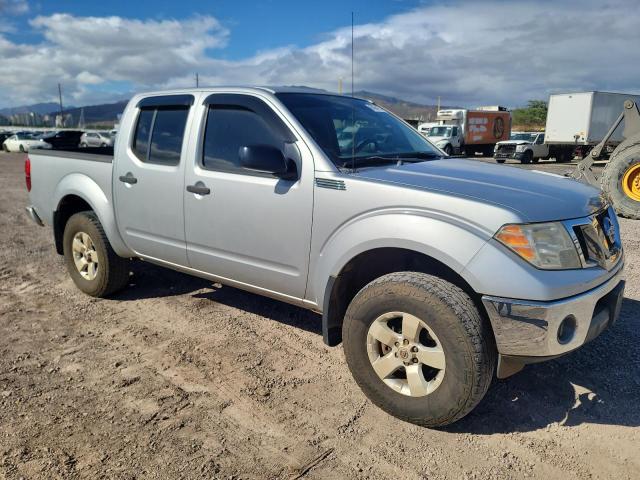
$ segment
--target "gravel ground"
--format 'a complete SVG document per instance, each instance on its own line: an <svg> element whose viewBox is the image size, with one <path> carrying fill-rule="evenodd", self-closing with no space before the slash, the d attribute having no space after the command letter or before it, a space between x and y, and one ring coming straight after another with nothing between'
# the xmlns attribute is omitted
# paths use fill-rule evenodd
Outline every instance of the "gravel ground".
<svg viewBox="0 0 640 480"><path fill-rule="evenodd" d="M108 300L91 299L75 288L55 252L50 229L37 227L26 218L22 155L0 153L0 478L222 478L226 479L359 478L443 478L633 479L640 473L640 334L639 223L621 219L627 262L627 291L619 323L581 350L554 361L531 366L505 381L496 381L479 407L463 420L448 429L428 430L401 422L376 409L357 388L346 367L341 347L328 349L321 340L319 315L288 305L136 261L130 288ZM566 165L540 164L532 168L564 172Z"/></svg>

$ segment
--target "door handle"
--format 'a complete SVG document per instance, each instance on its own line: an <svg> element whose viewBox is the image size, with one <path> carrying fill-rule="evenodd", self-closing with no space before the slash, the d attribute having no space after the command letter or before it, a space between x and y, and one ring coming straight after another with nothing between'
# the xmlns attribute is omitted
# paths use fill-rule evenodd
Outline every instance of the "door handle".
<svg viewBox="0 0 640 480"><path fill-rule="evenodd" d="M119 176L119 180L124 183L131 184L136 184L137 182L137 178L133 176L132 172L128 172L125 176Z"/></svg>
<svg viewBox="0 0 640 480"><path fill-rule="evenodd" d="M209 195L210 193L210 189L200 182L196 183L198 184L193 185L189 185L185 188L188 192L200 195Z"/></svg>

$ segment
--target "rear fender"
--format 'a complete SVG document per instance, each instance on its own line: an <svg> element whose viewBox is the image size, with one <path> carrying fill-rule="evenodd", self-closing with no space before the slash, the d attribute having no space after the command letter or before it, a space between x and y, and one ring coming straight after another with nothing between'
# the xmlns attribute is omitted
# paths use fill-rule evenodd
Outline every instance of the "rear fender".
<svg viewBox="0 0 640 480"><path fill-rule="evenodd" d="M59 182L54 193L54 202L57 211L62 200L69 195L74 195L82 199L89 204L91 208L96 214L103 227L109 241L115 253L122 257L131 257L135 255L125 244L118 230L113 208L113 204L109 200L100 186L92 179L84 174L74 173L66 176Z"/></svg>

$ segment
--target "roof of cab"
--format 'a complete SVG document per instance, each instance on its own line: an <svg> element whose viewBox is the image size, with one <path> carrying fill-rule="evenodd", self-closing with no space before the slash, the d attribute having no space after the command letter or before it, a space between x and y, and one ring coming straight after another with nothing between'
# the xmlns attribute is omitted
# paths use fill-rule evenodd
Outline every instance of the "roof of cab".
<svg viewBox="0 0 640 480"><path fill-rule="evenodd" d="M145 92L137 93L134 97L137 101L146 97L162 95L179 95L201 93L229 92L258 93L265 93L273 95L280 93L306 93L324 95L340 96L340 93L332 92L326 90L301 86L262 86L240 85L226 85L219 86L192 88L172 89L157 91Z"/></svg>

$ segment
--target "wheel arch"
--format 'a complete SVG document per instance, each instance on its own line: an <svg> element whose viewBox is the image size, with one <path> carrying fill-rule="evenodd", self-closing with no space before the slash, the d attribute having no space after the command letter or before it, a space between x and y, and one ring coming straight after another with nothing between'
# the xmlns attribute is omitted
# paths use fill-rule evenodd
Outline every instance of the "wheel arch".
<svg viewBox="0 0 640 480"><path fill-rule="evenodd" d="M63 178L57 186L54 196L54 204L56 208L53 213L53 227L56 250L59 254L63 254L62 240L66 223L72 215L81 211L90 210L96 214L114 251L121 257L130 257L134 255L123 241L118 230L113 209L113 203L109 201L102 189L93 179L81 174L72 174Z"/></svg>
<svg viewBox="0 0 640 480"><path fill-rule="evenodd" d="M488 319L486 312L479 295L462 275L442 261L416 249L396 247L379 247L360 252L344 264L339 272L330 276L326 284L322 306L322 330L324 343L330 346L338 345L342 340L342 326L344 315L349 304L356 294L367 284L385 274L401 271L413 271L430 274L448 281L457 286L469 295L483 318Z"/></svg>

